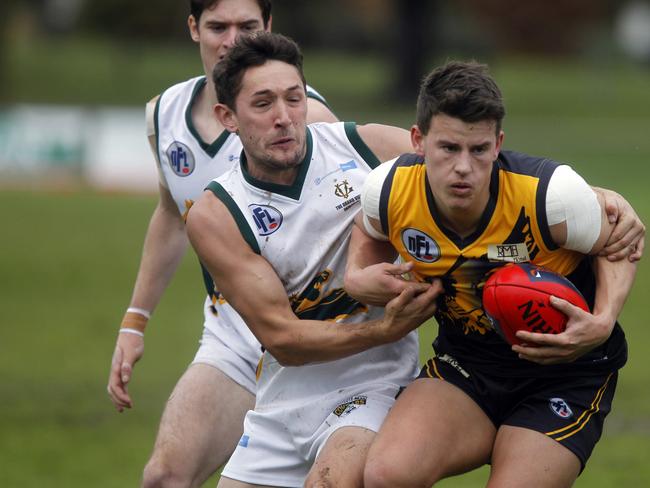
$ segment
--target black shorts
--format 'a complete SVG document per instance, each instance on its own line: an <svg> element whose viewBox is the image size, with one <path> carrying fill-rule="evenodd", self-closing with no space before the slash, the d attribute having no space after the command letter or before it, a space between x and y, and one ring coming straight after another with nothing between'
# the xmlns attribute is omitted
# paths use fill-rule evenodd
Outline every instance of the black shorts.
<svg viewBox="0 0 650 488"><path fill-rule="evenodd" d="M498 377L467 368L448 355L443 354L427 361L420 373L419 378L437 378L445 380L459 388L474 400L496 426L506 425L526 428L545 434L570 450L580 459L582 470L602 433L604 419L610 411L618 377L618 371L603 375L553 378L534 378Z"/></svg>

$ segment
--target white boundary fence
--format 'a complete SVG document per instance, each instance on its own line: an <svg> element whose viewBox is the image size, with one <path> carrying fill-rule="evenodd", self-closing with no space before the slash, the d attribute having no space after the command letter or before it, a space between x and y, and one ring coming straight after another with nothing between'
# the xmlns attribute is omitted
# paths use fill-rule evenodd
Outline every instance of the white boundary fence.
<svg viewBox="0 0 650 488"><path fill-rule="evenodd" d="M145 134L144 108L103 108L27 105L18 105L0 108L0 185L43 184L60 181L81 181L101 190L148 192L157 192L157 175L154 161Z"/></svg>

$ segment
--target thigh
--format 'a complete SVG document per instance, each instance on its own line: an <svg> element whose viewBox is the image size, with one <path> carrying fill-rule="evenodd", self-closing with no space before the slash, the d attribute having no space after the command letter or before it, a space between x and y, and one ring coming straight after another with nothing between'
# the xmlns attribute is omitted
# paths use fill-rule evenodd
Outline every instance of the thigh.
<svg viewBox="0 0 650 488"><path fill-rule="evenodd" d="M492 468L489 481L487 486L497 488L521 487L534 488L560 488L572 486L580 471L580 462L576 455L565 447L544 434L529 429L504 425L498 431L492 455Z"/></svg>
<svg viewBox="0 0 650 488"><path fill-rule="evenodd" d="M254 407L254 396L245 389L214 367L203 364L194 364L188 368L175 387L165 407L154 449L154 456L160 456L174 463L183 463L188 470L206 477L224 464L234 449L242 434L245 412Z"/></svg>
<svg viewBox="0 0 650 488"><path fill-rule="evenodd" d="M494 425L482 410L468 395L452 384L440 379L422 378L415 381L400 395L370 449L366 470L366 478L391 480L393 486L421 486L430 485L444 477L468 471L486 463L489 459L496 432ZM371 483L382 487L381 483Z"/></svg>
<svg viewBox="0 0 650 488"><path fill-rule="evenodd" d="M363 472L367 454L376 433L371 430L359 427L348 426L338 429L330 436L320 452L305 481L305 487L311 487L330 486L344 488L363 487Z"/></svg>

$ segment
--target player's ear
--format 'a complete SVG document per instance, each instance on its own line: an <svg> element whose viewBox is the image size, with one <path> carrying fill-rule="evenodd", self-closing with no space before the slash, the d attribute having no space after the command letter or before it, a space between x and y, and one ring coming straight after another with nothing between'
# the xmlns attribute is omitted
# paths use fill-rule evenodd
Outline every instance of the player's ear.
<svg viewBox="0 0 650 488"><path fill-rule="evenodd" d="M272 29L272 21L273 19L272 14L269 18L269 20L265 29L265 31L270 32Z"/></svg>
<svg viewBox="0 0 650 488"><path fill-rule="evenodd" d="M498 135L497 136L496 144L495 149L495 160L501 150L505 135L503 130L500 130Z"/></svg>
<svg viewBox="0 0 650 488"><path fill-rule="evenodd" d="M414 124L410 129L411 141L413 147L416 154L420 155L424 155L424 136L421 131L418 125Z"/></svg>
<svg viewBox="0 0 650 488"><path fill-rule="evenodd" d="M238 124L236 115L233 110L224 104L219 103L214 106L214 114L216 118L221 124L225 129L232 133L236 133L238 130Z"/></svg>
<svg viewBox="0 0 650 488"><path fill-rule="evenodd" d="M188 18L188 26L191 38L194 42L199 42L199 32L198 23L194 15L189 15Z"/></svg>

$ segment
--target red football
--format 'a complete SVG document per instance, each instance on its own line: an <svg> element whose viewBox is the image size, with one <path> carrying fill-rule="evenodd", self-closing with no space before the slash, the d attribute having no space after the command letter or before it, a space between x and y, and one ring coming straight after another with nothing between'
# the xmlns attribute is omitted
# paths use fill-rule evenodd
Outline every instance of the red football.
<svg viewBox="0 0 650 488"><path fill-rule="evenodd" d="M565 330L567 319L566 315L554 308L548 301L551 295L561 298L589 312L587 304L583 296L567 278L553 271L528 263L506 265L496 270L486 281L483 291L483 309L499 334L510 344L521 344L515 334L519 329L533 332L557 334Z"/></svg>

